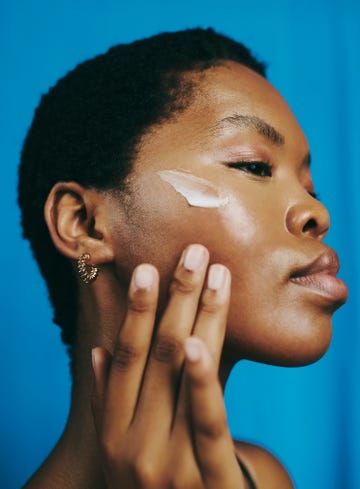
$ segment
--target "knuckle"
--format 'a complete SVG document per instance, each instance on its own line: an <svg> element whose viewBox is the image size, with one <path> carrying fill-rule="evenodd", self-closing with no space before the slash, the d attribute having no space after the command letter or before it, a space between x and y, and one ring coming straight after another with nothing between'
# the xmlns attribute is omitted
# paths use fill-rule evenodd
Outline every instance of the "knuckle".
<svg viewBox="0 0 360 489"><path fill-rule="evenodd" d="M212 302L202 301L201 306L201 312L210 316L211 315L215 315L220 312L221 308L222 307L218 304Z"/></svg>
<svg viewBox="0 0 360 489"><path fill-rule="evenodd" d="M144 313L153 311L155 307L155 304L153 300L149 297L142 294L138 294L134 297L130 297L128 300L128 310L136 314L142 314Z"/></svg>
<svg viewBox="0 0 360 489"><path fill-rule="evenodd" d="M113 436L107 436L100 439L102 453L105 455L106 465L111 469L120 469L123 473L128 475L136 488L143 489L157 489L162 486L161 481L161 469L159 465L152 455L131 449L125 447L123 443L116 442Z"/></svg>
<svg viewBox="0 0 360 489"><path fill-rule="evenodd" d="M101 446L102 452L106 455L106 459L109 466L114 466L118 464L120 452L120 448L117 443L115 443L113 439L106 438L102 438L101 442Z"/></svg>
<svg viewBox="0 0 360 489"><path fill-rule="evenodd" d="M201 307L202 311L206 313L213 314L217 313L225 308L226 308L228 302L227 297L222 296L213 292L213 291L206 290L203 295L201 301Z"/></svg>
<svg viewBox="0 0 360 489"><path fill-rule="evenodd" d="M219 439L221 437L226 433L228 428L226 419L225 415L223 415L212 420L208 420L203 423L199 423L197 428L199 433L204 437L213 440Z"/></svg>
<svg viewBox="0 0 360 489"><path fill-rule="evenodd" d="M174 337L163 335L156 338L153 350L154 357L161 362L169 362L173 360L175 356L182 351L182 344L180 340Z"/></svg>
<svg viewBox="0 0 360 489"><path fill-rule="evenodd" d="M191 276L187 277L184 276L178 272L176 272L170 285L170 294L188 295L192 293L196 290L199 285L198 281L195 280L195 276Z"/></svg>
<svg viewBox="0 0 360 489"><path fill-rule="evenodd" d="M158 487L159 481L159 473L158 469L156 465L151 458L140 455L132 462L131 468L132 476L136 483L136 487L153 488Z"/></svg>
<svg viewBox="0 0 360 489"><path fill-rule="evenodd" d="M122 343L118 343L114 351L113 358L113 362L116 366L122 370L126 369L135 362L140 355L140 353L133 345Z"/></svg>

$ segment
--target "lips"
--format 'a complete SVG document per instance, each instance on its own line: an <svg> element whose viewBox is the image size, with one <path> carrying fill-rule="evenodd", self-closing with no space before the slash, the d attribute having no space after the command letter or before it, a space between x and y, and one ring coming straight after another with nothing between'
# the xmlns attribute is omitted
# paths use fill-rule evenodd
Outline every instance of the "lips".
<svg viewBox="0 0 360 489"><path fill-rule="evenodd" d="M348 290L346 284L341 280L336 277L340 267L339 260L334 250L328 250L322 254L313 262L293 272L290 277L291 282L301 286L305 287L326 297L332 302L337 303L343 303L346 301L348 294Z"/></svg>

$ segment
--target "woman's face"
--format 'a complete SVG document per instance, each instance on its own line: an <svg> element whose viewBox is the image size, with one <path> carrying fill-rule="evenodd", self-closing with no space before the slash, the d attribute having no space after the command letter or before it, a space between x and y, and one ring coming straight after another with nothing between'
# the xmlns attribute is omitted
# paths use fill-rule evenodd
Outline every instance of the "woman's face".
<svg viewBox="0 0 360 489"><path fill-rule="evenodd" d="M119 269L129 271L139 262L150 262L157 266L162 276L163 296L171 273L184 247L191 243L202 243L210 251L210 261L225 264L232 272L232 296L224 351L234 359L248 358L264 362L293 365L309 363L319 358L326 350L331 339L331 315L346 299L346 286L333 276L337 270L336 259L322 241L329 227L329 218L326 208L315 198L309 167L309 150L307 141L293 114L280 94L262 77L237 63L229 62L222 66L207 70L201 77L193 100L187 109L171 120L154 127L143 139L129 182L133 190L126 228L115 225L116 217L114 212L114 227L119 251L117 257ZM129 253L124 259L124 235L130 240Z"/></svg>

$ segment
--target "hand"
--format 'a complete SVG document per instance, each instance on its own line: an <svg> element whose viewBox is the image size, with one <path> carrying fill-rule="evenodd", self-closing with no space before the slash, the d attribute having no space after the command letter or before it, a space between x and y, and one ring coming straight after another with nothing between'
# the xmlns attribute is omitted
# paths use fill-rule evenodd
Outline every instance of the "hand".
<svg viewBox="0 0 360 489"><path fill-rule="evenodd" d="M222 389L218 379L218 369L225 332L230 293L230 273L226 267L217 264L210 266L207 274L209 257L207 249L200 245L192 245L185 250L175 271L170 288L170 298L158 325L154 327L158 300L159 280L157 269L145 263L135 269L130 284L126 317L119 331L113 355L99 346L93 350L95 381L93 400L93 411L108 487L112 489L244 489L245 483L235 456L233 442L227 424Z"/></svg>

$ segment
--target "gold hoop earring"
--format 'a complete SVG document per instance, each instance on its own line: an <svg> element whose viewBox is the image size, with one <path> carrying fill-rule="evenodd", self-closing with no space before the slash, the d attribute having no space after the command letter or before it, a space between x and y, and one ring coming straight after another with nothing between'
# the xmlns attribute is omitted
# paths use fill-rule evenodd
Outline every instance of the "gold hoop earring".
<svg viewBox="0 0 360 489"><path fill-rule="evenodd" d="M82 281L86 284L87 284L93 281L97 278L99 270L97 267L88 263L90 259L90 254L88 253L84 253L78 258L77 263L77 269L80 277Z"/></svg>

